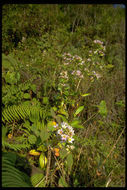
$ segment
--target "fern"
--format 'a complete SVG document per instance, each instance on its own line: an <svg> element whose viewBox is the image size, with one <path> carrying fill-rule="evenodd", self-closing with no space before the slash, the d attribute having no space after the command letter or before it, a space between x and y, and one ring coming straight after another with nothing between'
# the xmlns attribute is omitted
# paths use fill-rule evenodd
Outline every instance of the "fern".
<svg viewBox="0 0 127 190"><path fill-rule="evenodd" d="M6 135L8 130L6 127L2 126L2 147L5 148L5 147L11 149L15 151L19 151L23 149L27 149L31 147L30 146L27 142L27 139L22 136L21 137L17 137L13 140L15 140L15 142L9 142L7 138L6 139Z"/></svg>
<svg viewBox="0 0 127 190"><path fill-rule="evenodd" d="M5 187L30 187L32 186L30 181L30 177L24 172L20 171L17 167L16 169L16 163L18 159L19 161L19 159L15 153L8 152L10 153L3 153L2 158L2 186ZM21 163L22 165L23 167L23 163Z"/></svg>
<svg viewBox="0 0 127 190"><path fill-rule="evenodd" d="M2 144L2 146L13 150L15 151L19 151L23 149L27 149L30 148L30 144L26 143L27 144L17 144L16 142L14 143L10 143L6 141L3 141Z"/></svg>
<svg viewBox="0 0 127 190"><path fill-rule="evenodd" d="M14 106L9 106L9 107L4 109L2 112L2 121L5 123L6 122L10 123L14 121L17 121L22 119L23 120L27 118L29 118L32 122L37 121L40 119L42 119L43 115L43 111L42 108L36 106L22 105L12 105Z"/></svg>

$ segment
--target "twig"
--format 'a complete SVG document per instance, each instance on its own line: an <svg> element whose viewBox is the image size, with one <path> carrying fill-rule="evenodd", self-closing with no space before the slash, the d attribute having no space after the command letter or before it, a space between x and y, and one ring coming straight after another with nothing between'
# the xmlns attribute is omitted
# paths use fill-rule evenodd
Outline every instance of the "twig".
<svg viewBox="0 0 127 190"><path fill-rule="evenodd" d="M102 166L103 166L110 155L111 155L112 151L116 148L116 144L117 144L125 128L126 127L124 127L121 133L113 146L105 160L103 161Z"/></svg>
<svg viewBox="0 0 127 190"><path fill-rule="evenodd" d="M47 177L45 177L34 187L38 187L41 183L43 181L45 181L43 180Z"/></svg>
<svg viewBox="0 0 127 190"><path fill-rule="evenodd" d="M50 167L51 159L51 150L49 145L48 147L48 160L46 174L46 186L48 184L48 180Z"/></svg>
<svg viewBox="0 0 127 190"><path fill-rule="evenodd" d="M77 86L76 91L77 92L79 85L81 81L81 79L80 79Z"/></svg>
<svg viewBox="0 0 127 190"><path fill-rule="evenodd" d="M96 113L94 114L83 123L82 125L89 121L89 120L94 117L99 113Z"/></svg>

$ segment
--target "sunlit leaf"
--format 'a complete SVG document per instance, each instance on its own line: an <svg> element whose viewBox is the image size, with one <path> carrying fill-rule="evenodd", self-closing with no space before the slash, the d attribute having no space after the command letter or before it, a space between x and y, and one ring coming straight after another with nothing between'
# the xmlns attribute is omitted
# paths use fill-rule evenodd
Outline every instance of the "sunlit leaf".
<svg viewBox="0 0 127 190"><path fill-rule="evenodd" d="M92 94L88 93L86 94L80 95L84 97L91 95Z"/></svg>
<svg viewBox="0 0 127 190"><path fill-rule="evenodd" d="M74 115L74 117L80 113L84 108L84 106L80 106L76 111Z"/></svg>

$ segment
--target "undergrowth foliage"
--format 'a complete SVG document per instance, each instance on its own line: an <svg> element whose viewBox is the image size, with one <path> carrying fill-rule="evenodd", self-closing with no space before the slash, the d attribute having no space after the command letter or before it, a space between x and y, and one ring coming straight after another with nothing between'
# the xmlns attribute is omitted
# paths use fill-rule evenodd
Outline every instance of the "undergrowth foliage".
<svg viewBox="0 0 127 190"><path fill-rule="evenodd" d="M114 9L112 5L79 5L65 4L39 5L31 4L25 5L19 4L4 4L2 14L3 14L2 21L2 96L2 187L108 187L125 187L125 83L125 41L125 11L119 7Z"/></svg>

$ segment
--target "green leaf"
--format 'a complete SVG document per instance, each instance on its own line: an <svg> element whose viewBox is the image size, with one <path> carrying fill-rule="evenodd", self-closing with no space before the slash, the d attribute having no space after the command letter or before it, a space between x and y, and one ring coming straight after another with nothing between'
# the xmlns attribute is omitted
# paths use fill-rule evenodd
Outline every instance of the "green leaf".
<svg viewBox="0 0 127 190"><path fill-rule="evenodd" d="M86 94L80 95L84 97L91 95L92 94L88 93Z"/></svg>
<svg viewBox="0 0 127 190"><path fill-rule="evenodd" d="M24 95L24 99L30 99L30 94L29 93L25 93Z"/></svg>
<svg viewBox="0 0 127 190"><path fill-rule="evenodd" d="M68 117L68 113L63 109L62 108L58 110L58 113L66 116L67 117Z"/></svg>
<svg viewBox="0 0 127 190"><path fill-rule="evenodd" d="M75 128L84 128L84 126L80 125L80 121L76 120L73 120L71 124L70 125Z"/></svg>
<svg viewBox="0 0 127 190"><path fill-rule="evenodd" d="M31 135L28 137L28 141L31 143L29 144L35 144L35 143L37 139L35 135Z"/></svg>
<svg viewBox="0 0 127 190"><path fill-rule="evenodd" d="M51 114L53 118L56 118L56 115L53 109L51 107Z"/></svg>
<svg viewBox="0 0 127 190"><path fill-rule="evenodd" d="M43 104L48 104L49 102L49 98L47 97L43 97Z"/></svg>
<svg viewBox="0 0 127 190"><path fill-rule="evenodd" d="M109 65L106 65L107 70L108 69L111 69L115 66L111 64L107 64Z"/></svg>
<svg viewBox="0 0 127 190"><path fill-rule="evenodd" d="M99 107L99 113L103 116L107 116L107 112L109 112L107 110L106 103L103 99L98 107Z"/></svg>
<svg viewBox="0 0 127 190"><path fill-rule="evenodd" d="M36 92L36 85L34 84L31 85L31 89L35 94Z"/></svg>
<svg viewBox="0 0 127 190"><path fill-rule="evenodd" d="M121 107L125 107L125 104L122 100L117 102L114 104L121 106Z"/></svg>
<svg viewBox="0 0 127 190"><path fill-rule="evenodd" d="M59 180L59 187L68 187L68 185L62 175Z"/></svg>
<svg viewBox="0 0 127 190"><path fill-rule="evenodd" d="M80 113L84 108L84 106L80 106L76 111L74 115L74 117Z"/></svg>
<svg viewBox="0 0 127 190"><path fill-rule="evenodd" d="M31 176L31 182L34 187L45 187L45 182L44 175L41 173L37 173Z"/></svg>
<svg viewBox="0 0 127 190"><path fill-rule="evenodd" d="M42 142L46 141L49 137L50 135L47 131L45 127L44 129L42 129L40 134L41 140Z"/></svg>
<svg viewBox="0 0 127 190"><path fill-rule="evenodd" d="M61 119L57 114L56 119L56 120L60 126L61 124Z"/></svg>

